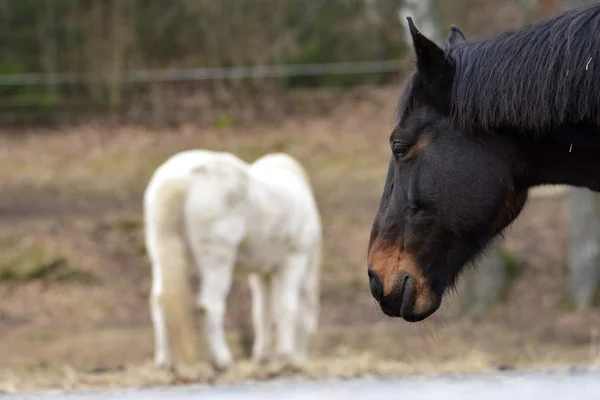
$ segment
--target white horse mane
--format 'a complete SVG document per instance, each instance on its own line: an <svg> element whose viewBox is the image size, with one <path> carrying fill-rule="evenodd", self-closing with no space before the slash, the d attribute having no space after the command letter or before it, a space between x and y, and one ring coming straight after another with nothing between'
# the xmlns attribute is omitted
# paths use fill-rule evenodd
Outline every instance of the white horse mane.
<svg viewBox="0 0 600 400"><path fill-rule="evenodd" d="M252 297L252 312L255 335L252 356L256 362L278 357L293 363L307 358L309 340L317 330L319 305L319 281L322 241L321 220L308 175L300 163L289 155L282 153L267 154L250 165L230 153L201 150L189 150L174 155L156 170L147 187L144 196L145 240L152 267L153 284L150 298L151 314L155 332L155 363L165 366L178 362L193 362L196 356L196 339L187 276L190 265L197 267L201 280L196 306L203 312L204 331L215 368L227 368L232 362L232 356L225 340L223 318L234 271L248 273Z"/></svg>

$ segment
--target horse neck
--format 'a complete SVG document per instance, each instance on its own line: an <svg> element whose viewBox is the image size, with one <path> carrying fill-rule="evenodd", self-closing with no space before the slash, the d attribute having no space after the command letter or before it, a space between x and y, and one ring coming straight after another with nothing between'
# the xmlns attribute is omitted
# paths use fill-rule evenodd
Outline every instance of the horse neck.
<svg viewBox="0 0 600 400"><path fill-rule="evenodd" d="M528 186L532 186L544 184L564 184L574 186L585 187L594 191L600 191L600 128L587 125L573 125L546 132L542 136L534 140L523 139L521 148L525 153L523 158L526 162L524 169L528 182Z"/></svg>

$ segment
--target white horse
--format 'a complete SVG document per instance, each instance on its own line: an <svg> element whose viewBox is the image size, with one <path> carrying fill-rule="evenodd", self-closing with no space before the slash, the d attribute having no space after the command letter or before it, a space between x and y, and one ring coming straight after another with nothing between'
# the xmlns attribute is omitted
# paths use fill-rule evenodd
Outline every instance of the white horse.
<svg viewBox="0 0 600 400"><path fill-rule="evenodd" d="M196 346L192 308L188 279L188 266L197 266L201 281L196 303L203 315L203 325L213 364L219 370L231 365L232 357L224 335L223 318L234 271L248 273L252 299L252 316L255 335L252 351L252 360L260 362L275 358L287 362L301 362L307 357L309 341L317 329L319 308L319 282L322 240L321 219L307 173L293 157L280 153L269 154L249 164L228 153L192 149L174 155L156 170L144 194L145 240L152 267L153 282L150 298L151 315L155 334L155 363L160 366L171 366L176 362L190 363L196 359Z"/></svg>

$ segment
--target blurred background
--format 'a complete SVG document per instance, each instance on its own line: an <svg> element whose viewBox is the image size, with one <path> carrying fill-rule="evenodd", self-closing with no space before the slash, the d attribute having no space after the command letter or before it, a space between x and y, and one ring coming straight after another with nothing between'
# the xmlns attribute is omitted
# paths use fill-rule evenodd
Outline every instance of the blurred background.
<svg viewBox="0 0 600 400"><path fill-rule="evenodd" d="M369 293L365 266L368 235L384 183L389 153L387 141L395 119L394 110L404 79L414 64L404 16L414 16L418 29L441 45L453 23L471 40L483 38L586 2L559 0L225 0L0 0L0 390L107 385L135 385L276 378L288 374L316 377L435 372L587 364L600 362L598 294L600 275L600 220L597 195L587 190L558 188L534 190L525 211L503 238L496 241L476 271L465 274L456 293L431 320L413 325L383 316ZM308 366L299 372L275 372L247 362L252 342L249 294L245 278L236 278L228 303L226 322L229 343L241 364L223 375L214 375L206 362L178 376L152 367L153 337L148 305L151 276L143 242L142 193L155 169L174 153L191 147L230 151L249 162L270 151L286 151L301 160L309 171L324 222L325 254L321 280L321 319ZM197 278L191 270L191 283L195 291Z"/></svg>

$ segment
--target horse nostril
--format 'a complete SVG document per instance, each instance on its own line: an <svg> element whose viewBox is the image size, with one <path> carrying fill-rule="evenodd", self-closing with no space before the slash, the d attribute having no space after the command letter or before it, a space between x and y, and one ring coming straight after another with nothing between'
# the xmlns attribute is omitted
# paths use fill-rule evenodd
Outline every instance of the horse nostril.
<svg viewBox="0 0 600 400"><path fill-rule="evenodd" d="M371 292L373 297L379 302L383 297L383 286L378 276L373 270L369 269L368 271L369 283Z"/></svg>

